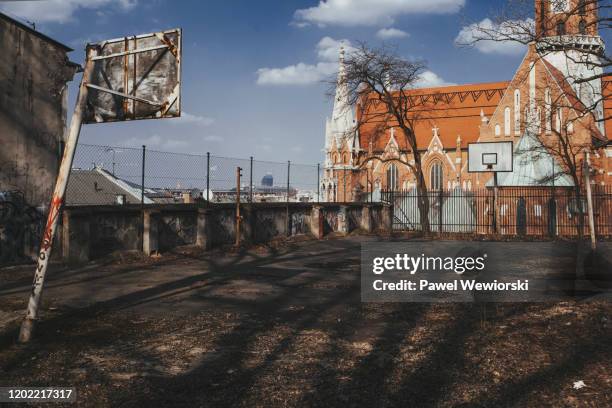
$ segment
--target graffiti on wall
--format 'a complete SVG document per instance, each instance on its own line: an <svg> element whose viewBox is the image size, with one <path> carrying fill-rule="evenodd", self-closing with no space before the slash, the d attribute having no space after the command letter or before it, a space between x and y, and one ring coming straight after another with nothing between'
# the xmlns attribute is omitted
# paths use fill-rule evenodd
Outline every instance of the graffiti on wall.
<svg viewBox="0 0 612 408"><path fill-rule="evenodd" d="M30 245L37 245L40 239L43 228L44 220L43 214L37 209L28 205L22 192L18 191L0 191L0 264L4 264L23 260L27 256L26 247Z"/></svg>

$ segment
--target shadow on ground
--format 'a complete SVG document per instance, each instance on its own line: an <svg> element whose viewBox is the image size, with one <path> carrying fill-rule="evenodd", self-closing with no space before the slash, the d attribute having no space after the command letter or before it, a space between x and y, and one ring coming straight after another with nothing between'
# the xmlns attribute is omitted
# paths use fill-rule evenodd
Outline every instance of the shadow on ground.
<svg viewBox="0 0 612 408"><path fill-rule="evenodd" d="M0 283L0 310L10 317L0 335L0 385L76 385L80 406L411 406L415 407L604 406L610 400L611 336L608 324L611 307L606 300L533 304L369 304L360 302L359 271L360 245L370 239L354 239L299 243L284 248L255 250L229 254L204 254L193 251L166 255L160 259L116 264L98 264L53 273L45 294L45 308L35 341L25 347L14 344L18 320L30 288L19 279ZM542 250L533 244L507 243L509 252L523 254L516 262L527 262ZM576 391L571 385L582 379L588 386Z"/></svg>

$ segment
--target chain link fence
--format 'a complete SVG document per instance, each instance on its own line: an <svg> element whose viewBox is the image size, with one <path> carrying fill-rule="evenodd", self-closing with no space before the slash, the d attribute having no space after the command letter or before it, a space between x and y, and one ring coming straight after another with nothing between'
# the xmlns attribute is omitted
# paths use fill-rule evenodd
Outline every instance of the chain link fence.
<svg viewBox="0 0 612 408"><path fill-rule="evenodd" d="M89 205L177 203L209 202L214 203L233 203L238 197L238 190L241 202L320 202L320 188L321 166L286 162L259 161L252 158L244 159L216 156L209 153L202 155L175 153L152 150L145 147L135 148L79 144L76 151L72 170L66 194L66 205Z"/></svg>

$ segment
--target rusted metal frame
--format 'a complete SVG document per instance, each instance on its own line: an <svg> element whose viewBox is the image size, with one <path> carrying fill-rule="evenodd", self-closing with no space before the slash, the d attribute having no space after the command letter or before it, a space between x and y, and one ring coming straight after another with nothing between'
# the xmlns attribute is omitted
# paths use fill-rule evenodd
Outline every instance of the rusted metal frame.
<svg viewBox="0 0 612 408"><path fill-rule="evenodd" d="M128 89L129 77L129 55L126 53L124 56L123 70L124 68L123 77L123 90L125 94L129 93ZM128 118L127 117L129 105L129 99L124 98L122 102L124 117ZM124 39L124 51L128 51L129 45L128 39L126 36Z"/></svg>
<svg viewBox="0 0 612 408"><path fill-rule="evenodd" d="M176 57L178 57L178 52L179 48L167 37L165 33L155 33L155 35L162 43L166 45L170 52Z"/></svg>
<svg viewBox="0 0 612 408"><path fill-rule="evenodd" d="M138 56L135 52L133 55L133 72L132 93L131 91L132 96L136 96L136 92L137 64L137 56ZM136 120L136 101L132 99L132 118ZM134 44L134 49L137 49L137 41L138 41L136 37L133 38Z"/></svg>
<svg viewBox="0 0 612 408"><path fill-rule="evenodd" d="M127 50L123 52L99 56L94 58L93 61L108 59L118 57L129 55L142 53L152 51L163 49L169 49L168 45L162 45L137 49ZM134 41L137 41L137 37L133 37Z"/></svg>
<svg viewBox="0 0 612 408"><path fill-rule="evenodd" d="M99 91L106 92L115 95L120 96L127 99L131 99L140 102L148 104L154 106L161 106L164 104L159 102L149 101L149 100L113 90L101 87L97 85L90 84L86 84L87 88L95 89Z"/></svg>
<svg viewBox="0 0 612 408"><path fill-rule="evenodd" d="M51 255L53 243L67 186L83 120L83 116L87 102L88 92L88 83L92 79L94 62L92 58L97 52L95 48L88 46L86 58L86 62L74 112L71 121L66 144L48 213L47 221L40 247L32 288L27 308L26 316L20 328L19 341L23 343L30 341L37 316L49 261Z"/></svg>

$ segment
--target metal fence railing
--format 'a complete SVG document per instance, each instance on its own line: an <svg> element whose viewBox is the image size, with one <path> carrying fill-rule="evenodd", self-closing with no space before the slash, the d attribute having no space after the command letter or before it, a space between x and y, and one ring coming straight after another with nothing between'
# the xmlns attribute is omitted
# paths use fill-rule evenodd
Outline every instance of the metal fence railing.
<svg viewBox="0 0 612 408"><path fill-rule="evenodd" d="M586 194L582 193L580 199L577 198L573 188L517 187L498 188L497 204L493 188L470 191L458 189L447 191L427 191L429 224L432 232L449 233L461 233L546 236L578 236L581 214L583 215L582 226L583 235L588 233L588 210ZM393 204L394 212L394 229L398 231L417 231L422 229L419 204L420 197L416 190L406 191L384 191L380 193L381 201ZM592 185L593 214L596 236L612 236L612 187Z"/></svg>
<svg viewBox="0 0 612 408"><path fill-rule="evenodd" d="M260 161L253 158L244 159L216 156L209 153L203 155L175 153L153 150L144 147L136 148L79 144L76 151L66 195L66 205L95 205L151 203L188 203L202 201L221 203L235 202L238 195L237 168L241 168L240 195L241 202L320 202L319 193L320 166L287 162Z"/></svg>

